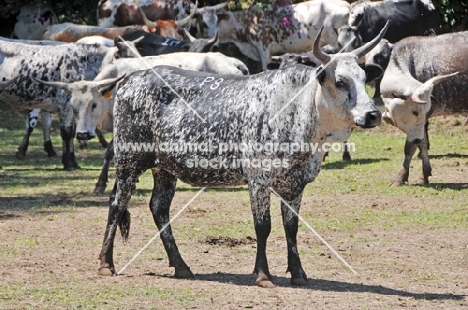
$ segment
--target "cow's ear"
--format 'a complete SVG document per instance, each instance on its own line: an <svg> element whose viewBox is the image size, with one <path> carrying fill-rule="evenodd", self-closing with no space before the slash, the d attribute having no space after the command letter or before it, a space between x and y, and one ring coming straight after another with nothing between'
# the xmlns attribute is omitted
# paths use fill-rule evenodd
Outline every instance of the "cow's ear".
<svg viewBox="0 0 468 310"><path fill-rule="evenodd" d="M366 74L366 83L372 82L373 81L381 77L383 73L383 69L380 66L372 64L366 64L363 68Z"/></svg>
<svg viewBox="0 0 468 310"><path fill-rule="evenodd" d="M320 66L318 67L316 72L318 73L317 78L318 82L322 85L325 80L326 76L326 72L324 68L322 67L324 66Z"/></svg>

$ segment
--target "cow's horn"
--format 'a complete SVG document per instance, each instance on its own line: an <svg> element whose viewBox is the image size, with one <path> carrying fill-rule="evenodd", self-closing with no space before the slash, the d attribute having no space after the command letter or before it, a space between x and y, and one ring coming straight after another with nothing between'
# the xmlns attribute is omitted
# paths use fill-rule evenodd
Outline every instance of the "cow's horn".
<svg viewBox="0 0 468 310"><path fill-rule="evenodd" d="M377 36L371 41L356 49L351 52L359 57L357 58L359 58L365 55L370 51L378 44L385 34L389 26L389 21L387 21L385 25Z"/></svg>
<svg viewBox="0 0 468 310"><path fill-rule="evenodd" d="M198 13L204 13L205 8L206 9L210 10L214 10L214 11L222 9L229 5L229 1L227 1L213 6L206 6L202 8L198 9Z"/></svg>
<svg viewBox="0 0 468 310"><path fill-rule="evenodd" d="M183 30L185 34L189 40L191 42L193 42L197 39L191 35L187 29L183 28Z"/></svg>
<svg viewBox="0 0 468 310"><path fill-rule="evenodd" d="M216 42L218 39L218 31L216 30L214 37L208 40L207 43L211 44L212 43Z"/></svg>
<svg viewBox="0 0 468 310"><path fill-rule="evenodd" d="M195 4L195 8L190 14L190 15L178 21L175 21L176 26L179 27L185 26L185 25L189 23L194 16L197 11L198 4L198 0L197 0Z"/></svg>
<svg viewBox="0 0 468 310"><path fill-rule="evenodd" d="M7 81L4 81L0 82L0 91L2 91L3 90L17 81L18 77L15 78Z"/></svg>
<svg viewBox="0 0 468 310"><path fill-rule="evenodd" d="M441 75L435 76L431 78L421 85L415 90L411 96L412 101L416 103L422 104L426 104L428 99L431 94L434 85L435 85L449 78L458 74L459 72L449 74L445 75Z"/></svg>
<svg viewBox="0 0 468 310"><path fill-rule="evenodd" d="M140 6L138 5L139 10L142 16L142 18L146 26L156 29L158 28L157 24L156 23L149 20L145 14Z"/></svg>
<svg viewBox="0 0 468 310"><path fill-rule="evenodd" d="M71 84L66 82L50 81L44 81L40 79L34 78L36 77L31 77L31 79L37 83L45 85L59 89L68 90L69 88L69 84Z"/></svg>
<svg viewBox="0 0 468 310"><path fill-rule="evenodd" d="M111 78L98 81L96 83L97 86L105 86L114 84L118 82L123 79L126 75L126 73L116 78Z"/></svg>
<svg viewBox="0 0 468 310"><path fill-rule="evenodd" d="M313 55L318 59L324 64L328 63L330 61L331 57L327 54L321 51L320 46L320 40L322 31L324 27L322 26L319 31L315 39L313 47Z"/></svg>

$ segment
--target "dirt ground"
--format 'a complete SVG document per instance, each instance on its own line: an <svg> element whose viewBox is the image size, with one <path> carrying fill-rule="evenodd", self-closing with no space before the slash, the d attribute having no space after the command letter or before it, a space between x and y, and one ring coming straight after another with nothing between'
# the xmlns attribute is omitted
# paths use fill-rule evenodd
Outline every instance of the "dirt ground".
<svg viewBox="0 0 468 310"><path fill-rule="evenodd" d="M278 287L271 289L262 289L255 286L252 273L255 251L254 234L246 234L234 242L232 237L209 235L204 228L196 229L202 220L204 225L223 226L223 222L247 224L246 230L251 224L248 206L239 207L239 201L247 198L247 191L233 192L217 191L200 200L172 224L181 252L195 275L195 280L174 279L159 238L118 277L100 277L97 273L99 250L107 211L105 207L85 207L30 210L26 212L2 210L0 214L0 228L3 241L1 276L3 290L0 309L75 308L166 309L240 309L244 308L263 309L391 309L404 308L427 309L468 309L467 231L454 229L412 229L398 230L380 229L372 225L353 231L326 231L323 236L359 274L354 275L302 225L298 237L304 268L308 275L311 286L304 288L291 287L286 269L286 250L278 210L273 216L273 229L269 239L268 248L270 269ZM132 226L130 243L124 244L117 238L114 259L119 270L156 232L146 203L136 203L131 209ZM342 205L326 206L326 197L315 198L310 196L304 198L303 209L314 209L303 213L304 217L339 213ZM360 194L343 197L343 205L351 200L372 201L376 208L385 212L385 202ZM184 192L175 198L175 205L182 206L194 193ZM227 215L224 220L218 221L205 215L219 213ZM7 203L16 206L29 203L15 197ZM106 205L107 197L97 197L99 201ZM76 197L78 202L89 198Z"/></svg>

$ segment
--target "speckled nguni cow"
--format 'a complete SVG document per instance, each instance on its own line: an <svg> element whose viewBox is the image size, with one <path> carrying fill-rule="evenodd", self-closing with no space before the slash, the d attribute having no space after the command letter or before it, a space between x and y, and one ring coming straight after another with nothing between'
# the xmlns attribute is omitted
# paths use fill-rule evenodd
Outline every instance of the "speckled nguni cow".
<svg viewBox="0 0 468 310"><path fill-rule="evenodd" d="M99 72L104 64L111 62L117 49L95 45L73 44L44 45L19 43L0 39L0 79L7 79L18 78L15 83L0 93L0 99L14 108L20 110L40 109L49 112L59 112L61 136L63 141L62 163L65 169L78 168L75 158L73 146L73 140L75 132L74 116L69 93L34 82L31 77L38 78L42 80L51 81L73 82L79 80L92 80Z"/></svg>
<svg viewBox="0 0 468 310"><path fill-rule="evenodd" d="M257 253L254 270L257 285L264 287L274 286L266 258L266 242L271 229L270 212L270 188L274 189L298 213L304 187L318 175L323 157L322 152L243 152L236 148L229 148L223 155L231 163L233 158L247 160L253 163L255 159L278 161L270 170L253 165L197 166L192 163L198 159L210 162L219 158L218 152L185 152L181 150L156 148L152 152L126 148L130 143L145 142L160 146L164 143L204 143L216 145L254 141L260 143L314 143L321 145L326 142L345 141L355 127L371 128L380 124L381 114L365 91L366 72L359 67L358 58L372 49L382 36L351 53L339 54L332 58L318 49L320 32L315 41L314 55L324 64L328 64L322 72L299 64L282 70L273 70L250 76L214 75L208 73L194 72L163 66L155 68L158 73L190 106L191 110L153 71L137 71L123 80L117 92L114 110L114 129L116 181L110 200L109 216L100 257L99 274L114 275L113 244L118 224L124 237L128 237L130 215L127 208L132 189L139 175L149 168L153 170L154 185L150 206L158 230L169 224L169 210L178 179L194 186L216 187L248 185L257 241ZM298 218L283 201L281 206L288 250L288 267L293 285L306 285L308 281L299 258L296 240ZM163 229L160 235L176 277L189 278L195 276L180 255L170 225ZM194 109L206 122L201 121L191 109Z"/></svg>

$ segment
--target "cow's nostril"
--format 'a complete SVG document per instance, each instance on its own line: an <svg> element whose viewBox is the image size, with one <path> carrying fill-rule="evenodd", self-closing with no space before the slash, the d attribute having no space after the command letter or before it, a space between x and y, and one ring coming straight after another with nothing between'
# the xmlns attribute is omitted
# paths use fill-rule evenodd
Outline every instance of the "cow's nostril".
<svg viewBox="0 0 468 310"><path fill-rule="evenodd" d="M93 136L95 135L92 135L88 132L80 132L76 134L76 138L79 140L89 140L95 137Z"/></svg>

